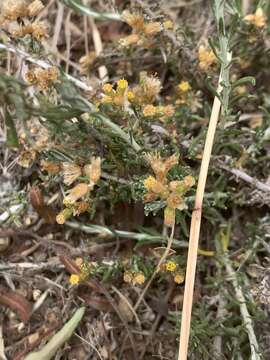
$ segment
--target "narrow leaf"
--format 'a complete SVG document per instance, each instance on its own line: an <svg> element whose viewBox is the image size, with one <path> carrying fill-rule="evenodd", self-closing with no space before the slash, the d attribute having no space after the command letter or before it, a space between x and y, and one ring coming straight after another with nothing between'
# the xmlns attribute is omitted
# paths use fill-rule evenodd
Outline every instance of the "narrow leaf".
<svg viewBox="0 0 270 360"><path fill-rule="evenodd" d="M5 111L5 122L6 128L7 140L6 142L8 147L14 147L18 148L19 147L19 143L17 133L12 116L11 115L7 109Z"/></svg>
<svg viewBox="0 0 270 360"><path fill-rule="evenodd" d="M52 359L58 350L72 335L74 331L80 322L83 316L85 311L84 307L78 309L72 317L64 326L60 331L56 333L48 343L39 351L30 353L26 356L24 360L48 360Z"/></svg>
<svg viewBox="0 0 270 360"><path fill-rule="evenodd" d="M96 19L103 20L115 20L120 21L121 19L120 15L117 13L99 13L87 7L77 0L62 0L63 3L67 6L71 8L75 11L77 11L84 14L92 17Z"/></svg>

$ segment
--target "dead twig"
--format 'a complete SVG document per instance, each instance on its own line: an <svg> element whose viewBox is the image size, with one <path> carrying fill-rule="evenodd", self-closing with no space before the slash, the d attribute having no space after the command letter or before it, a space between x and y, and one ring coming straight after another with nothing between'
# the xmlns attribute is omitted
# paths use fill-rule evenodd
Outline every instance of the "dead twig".
<svg viewBox="0 0 270 360"><path fill-rule="evenodd" d="M269 192L270 194L270 186L252 177L246 173L242 170L235 168L230 168L227 166L223 164L218 164L218 167L234 175L244 181L248 183L259 190L263 191L264 192Z"/></svg>

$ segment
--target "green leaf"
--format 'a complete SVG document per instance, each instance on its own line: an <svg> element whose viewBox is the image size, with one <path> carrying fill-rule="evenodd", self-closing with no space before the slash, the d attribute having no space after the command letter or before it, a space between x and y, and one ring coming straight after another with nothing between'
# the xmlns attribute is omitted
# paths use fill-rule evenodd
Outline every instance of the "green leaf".
<svg viewBox="0 0 270 360"><path fill-rule="evenodd" d="M244 84L251 83L254 87L256 84L256 79L254 77L250 76L245 76L247 77L244 77L236 81L232 84L232 88L235 88Z"/></svg>
<svg viewBox="0 0 270 360"><path fill-rule="evenodd" d="M117 13L100 13L93 10L83 5L80 1L76 0L61 0L65 5L71 8L75 11L82 13L86 15L94 18L100 20L112 20L121 21L121 16Z"/></svg>
<svg viewBox="0 0 270 360"><path fill-rule="evenodd" d="M60 331L56 333L48 343L39 351L30 353L26 356L24 360L48 360L52 359L58 350L65 342L69 340L82 318L85 312L85 308L81 306L75 313L72 317L64 326Z"/></svg>
<svg viewBox="0 0 270 360"><path fill-rule="evenodd" d="M6 142L8 147L14 147L18 148L19 147L19 143L16 129L13 119L9 111L6 109L4 114L5 120L6 130L7 136L7 140Z"/></svg>

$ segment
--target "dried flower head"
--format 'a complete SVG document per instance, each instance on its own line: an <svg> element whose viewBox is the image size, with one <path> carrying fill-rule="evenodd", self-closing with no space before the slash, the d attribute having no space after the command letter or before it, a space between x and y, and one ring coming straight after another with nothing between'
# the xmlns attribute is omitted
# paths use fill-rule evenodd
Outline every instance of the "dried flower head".
<svg viewBox="0 0 270 360"><path fill-rule="evenodd" d="M131 283L133 279L133 275L132 272L128 271L125 271L124 274L123 278L124 282L129 283Z"/></svg>
<svg viewBox="0 0 270 360"><path fill-rule="evenodd" d="M249 23L254 25L255 26L259 28L261 28L265 27L267 19L265 13L264 15L263 9L259 7L254 14L249 14L244 17L244 20Z"/></svg>
<svg viewBox="0 0 270 360"><path fill-rule="evenodd" d="M76 181L77 178L82 175L82 171L80 167L77 164L69 162L64 162L60 165L62 166L63 180L64 184L69 185Z"/></svg>
<svg viewBox="0 0 270 360"><path fill-rule="evenodd" d="M55 175L59 173L60 171L60 166L57 164L53 162L46 160L41 160L40 164L41 168L42 171L46 171L51 174Z"/></svg>
<svg viewBox="0 0 270 360"><path fill-rule="evenodd" d="M56 217L56 222L61 225L65 223L65 221L69 219L72 215L72 209L68 208L66 208L62 210Z"/></svg>
<svg viewBox="0 0 270 360"><path fill-rule="evenodd" d="M40 22L34 22L34 23L23 26L22 26L17 30L16 30L11 34L16 38L21 38L27 35L30 35L38 41L40 41L48 37L47 29L44 23Z"/></svg>
<svg viewBox="0 0 270 360"><path fill-rule="evenodd" d="M36 157L37 154L35 150L31 149L26 149L21 152L18 161L17 159L17 163L21 166L25 168L29 168L33 163L35 161Z"/></svg>
<svg viewBox="0 0 270 360"><path fill-rule="evenodd" d="M144 33L147 35L153 35L157 34L157 33L162 31L162 25L158 22L151 22L147 24L144 27Z"/></svg>
<svg viewBox="0 0 270 360"><path fill-rule="evenodd" d="M133 13L133 14L126 10L124 12L123 10L122 17L123 21L125 22L132 27L134 31L139 32L141 32L144 28L144 18L142 14L138 13Z"/></svg>
<svg viewBox="0 0 270 360"><path fill-rule="evenodd" d="M146 97L148 103L150 103L154 101L156 96L160 93L161 87L161 83L159 79L157 77L153 76L148 76L146 72L141 72L140 75L140 86L144 96Z"/></svg>
<svg viewBox="0 0 270 360"><path fill-rule="evenodd" d="M4 19L10 21L14 21L21 17L23 17L27 16L28 12L26 3L22 0L7 0L3 2L3 8L2 10Z"/></svg>
<svg viewBox="0 0 270 360"><path fill-rule="evenodd" d="M175 111L175 109L173 105L165 105L167 106L162 106L160 110L160 111L164 117L170 117L174 115Z"/></svg>
<svg viewBox="0 0 270 360"><path fill-rule="evenodd" d="M83 213L88 211L90 207L90 204L88 202L84 201L80 201L76 202L73 206L73 214L74 216L78 216Z"/></svg>
<svg viewBox="0 0 270 360"><path fill-rule="evenodd" d="M44 91L48 90L51 85L55 82L57 81L59 74L58 69L55 67L51 67L47 69L43 69L39 68L34 70L31 70L27 72L25 78L27 82L31 85L35 85L36 84L39 88L40 90L44 90Z"/></svg>
<svg viewBox="0 0 270 360"><path fill-rule="evenodd" d="M175 193L171 193L168 197L167 199L167 203L168 207L172 208L173 209L183 210L187 207L183 197L179 194Z"/></svg>
<svg viewBox="0 0 270 360"><path fill-rule="evenodd" d="M201 45L198 50L198 54L199 64L200 69L204 71L208 70L212 65L216 63L217 60L215 55L213 51L211 49L207 49L205 46Z"/></svg>
<svg viewBox="0 0 270 360"><path fill-rule="evenodd" d="M88 74L88 73L90 69L97 57L97 55L95 51L92 51L80 58L79 62L80 64L80 73L85 75Z"/></svg>
<svg viewBox="0 0 270 360"><path fill-rule="evenodd" d="M101 174L101 158L99 157L92 157L91 162L91 164L89 164L85 165L83 170L85 175L89 178L91 184L96 184L100 178Z"/></svg>
<svg viewBox="0 0 270 360"><path fill-rule="evenodd" d="M173 227L175 223L175 209L171 208L167 206L164 211L164 224L168 227Z"/></svg>
<svg viewBox="0 0 270 360"><path fill-rule="evenodd" d="M139 35L134 33L135 34L132 34L123 38L122 37L119 41L119 44L123 47L127 47L131 45L136 44L139 42L140 38L140 36Z"/></svg>
<svg viewBox="0 0 270 360"><path fill-rule="evenodd" d="M182 284L184 282L185 278L184 274L180 272L177 272L174 276L174 282L178 284Z"/></svg>
<svg viewBox="0 0 270 360"><path fill-rule="evenodd" d="M142 272L138 272L133 275L133 279L132 281L133 285L137 285L136 284L140 285L144 284L145 280L145 276Z"/></svg>
<svg viewBox="0 0 270 360"><path fill-rule="evenodd" d="M73 205L76 201L82 198L86 195L87 195L90 190L89 186L87 184L83 183L80 183L78 184L70 190L69 194L65 197L63 203L67 206Z"/></svg>
<svg viewBox="0 0 270 360"><path fill-rule="evenodd" d="M178 163L179 155L175 154L171 155L168 159L161 158L160 154L156 153L156 154L147 156L147 159L152 169L156 176L157 180L163 182L166 177L167 174L172 167Z"/></svg>
<svg viewBox="0 0 270 360"><path fill-rule="evenodd" d="M146 105L143 109L143 115L146 117L152 117L156 115L157 111L157 107L154 107L156 106L149 104L151 105Z"/></svg>
<svg viewBox="0 0 270 360"><path fill-rule="evenodd" d="M44 8L44 7L43 3L39 0L34 0L33 2L29 4L27 8L28 14L29 17L33 17L39 14Z"/></svg>

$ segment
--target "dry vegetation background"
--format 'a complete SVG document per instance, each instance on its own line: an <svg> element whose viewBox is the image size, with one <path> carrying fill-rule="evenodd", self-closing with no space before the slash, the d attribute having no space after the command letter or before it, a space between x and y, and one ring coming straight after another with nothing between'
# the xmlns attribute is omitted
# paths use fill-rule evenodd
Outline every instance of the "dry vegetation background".
<svg viewBox="0 0 270 360"><path fill-rule="evenodd" d="M235 0L100 1L88 0L2 0L0 4L0 307L0 360L96 359L177 359L185 280L190 223L206 135L214 97L220 100L222 108L216 132L204 197L189 345L189 359L246 360L270 359L269 317L270 291L269 263L270 145L269 1ZM222 91L217 93L218 82Z"/></svg>

